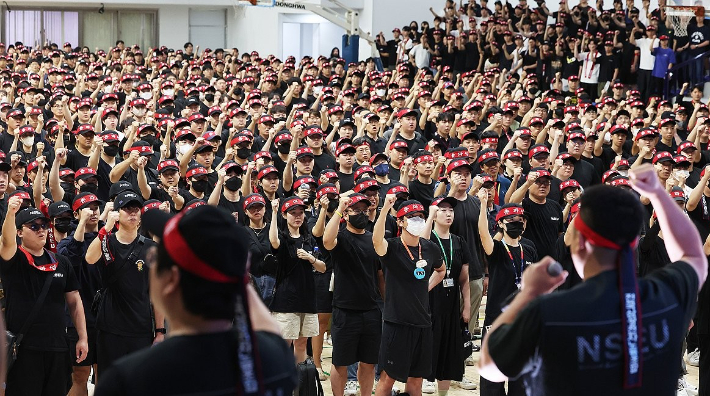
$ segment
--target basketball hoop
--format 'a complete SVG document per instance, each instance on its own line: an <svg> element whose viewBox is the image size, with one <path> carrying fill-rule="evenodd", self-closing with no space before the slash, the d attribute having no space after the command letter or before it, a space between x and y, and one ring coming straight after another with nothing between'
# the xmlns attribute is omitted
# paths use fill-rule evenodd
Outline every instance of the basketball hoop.
<svg viewBox="0 0 710 396"><path fill-rule="evenodd" d="M705 12L704 7L698 6L666 6L665 11L666 15L670 20L675 32L675 36L683 37L687 36L687 26L692 19L697 16L704 16Z"/></svg>
<svg viewBox="0 0 710 396"><path fill-rule="evenodd" d="M231 0L232 5L234 10L234 15L237 19L245 15L246 7L255 6L269 7L273 7L275 2L274 0Z"/></svg>

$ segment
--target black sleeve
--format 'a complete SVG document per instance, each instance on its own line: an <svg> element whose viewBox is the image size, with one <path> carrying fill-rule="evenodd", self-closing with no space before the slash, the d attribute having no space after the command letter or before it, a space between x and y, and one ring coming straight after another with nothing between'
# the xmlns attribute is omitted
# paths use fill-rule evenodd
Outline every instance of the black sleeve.
<svg viewBox="0 0 710 396"><path fill-rule="evenodd" d="M688 323L695 313L695 306L697 301L699 289L699 280L696 272L689 264L683 261L676 261L654 272L645 278L653 282L661 282L667 284L674 292L680 303L684 304L684 310L687 321L684 323Z"/></svg>
<svg viewBox="0 0 710 396"><path fill-rule="evenodd" d="M72 265L69 259L60 255L57 255L57 260L62 262L66 267L67 276L64 293L68 292L77 291L80 286Z"/></svg>
<svg viewBox="0 0 710 396"><path fill-rule="evenodd" d="M503 325L488 334L488 349L491 357L500 371L509 378L514 378L531 368L538 341L541 333L542 321L539 306L539 300L534 300L523 309L512 323Z"/></svg>

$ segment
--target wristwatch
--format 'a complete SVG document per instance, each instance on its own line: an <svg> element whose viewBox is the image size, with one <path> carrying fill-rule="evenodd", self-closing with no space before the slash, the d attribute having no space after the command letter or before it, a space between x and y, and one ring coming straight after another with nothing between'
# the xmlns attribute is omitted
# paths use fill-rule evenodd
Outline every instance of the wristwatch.
<svg viewBox="0 0 710 396"><path fill-rule="evenodd" d="M166 328L156 328L155 331L157 333L162 333L164 336L166 333Z"/></svg>

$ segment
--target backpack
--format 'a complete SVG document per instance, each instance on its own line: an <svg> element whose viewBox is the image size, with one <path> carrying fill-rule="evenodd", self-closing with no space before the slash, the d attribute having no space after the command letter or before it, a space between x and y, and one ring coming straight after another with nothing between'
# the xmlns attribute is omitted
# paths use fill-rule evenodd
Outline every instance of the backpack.
<svg viewBox="0 0 710 396"><path fill-rule="evenodd" d="M297 368L298 382L298 386L294 393L294 396L324 396L323 388L320 382L317 369L312 358L308 357L305 361L298 363Z"/></svg>

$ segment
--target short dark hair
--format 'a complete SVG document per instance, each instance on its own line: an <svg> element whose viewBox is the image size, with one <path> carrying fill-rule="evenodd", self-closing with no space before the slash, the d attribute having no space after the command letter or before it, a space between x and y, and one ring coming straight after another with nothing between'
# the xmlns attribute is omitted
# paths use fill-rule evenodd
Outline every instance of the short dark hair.
<svg viewBox="0 0 710 396"><path fill-rule="evenodd" d="M441 112L437 117L437 122L445 121L449 121L453 122L455 120L455 116L453 113L449 112Z"/></svg>
<svg viewBox="0 0 710 396"><path fill-rule="evenodd" d="M606 185L596 185L585 190L580 199L580 211L578 215L587 226L600 235L622 246L633 242L641 232L643 226L644 210L639 198L632 191Z"/></svg>
<svg viewBox="0 0 710 396"><path fill-rule="evenodd" d="M194 45L190 42L186 42L184 45L184 49L187 49L188 47Z"/></svg>

